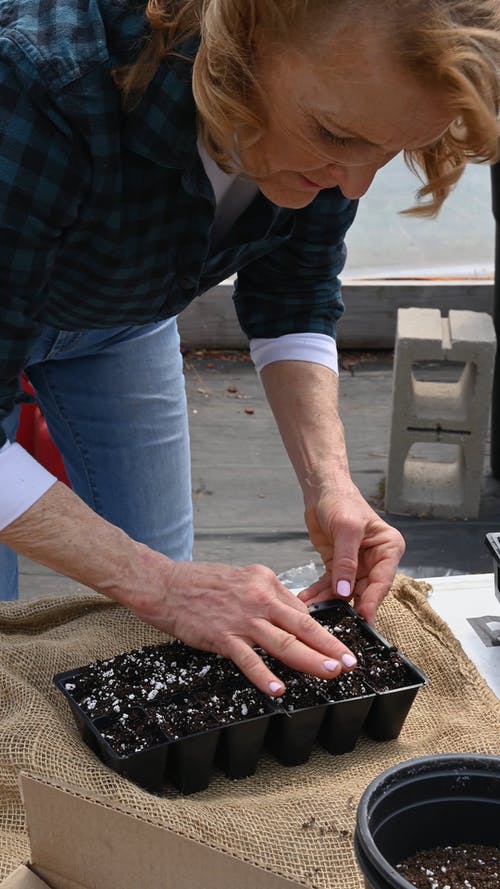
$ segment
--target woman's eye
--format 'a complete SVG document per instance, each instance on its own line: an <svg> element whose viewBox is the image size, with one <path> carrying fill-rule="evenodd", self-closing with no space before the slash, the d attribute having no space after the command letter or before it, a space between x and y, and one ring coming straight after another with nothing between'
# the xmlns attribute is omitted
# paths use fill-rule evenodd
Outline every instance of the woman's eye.
<svg viewBox="0 0 500 889"><path fill-rule="evenodd" d="M327 141L331 144L342 147L346 147L352 143L353 139L349 137L343 137L339 135L333 133L328 130L319 124L318 127L319 133L321 138Z"/></svg>

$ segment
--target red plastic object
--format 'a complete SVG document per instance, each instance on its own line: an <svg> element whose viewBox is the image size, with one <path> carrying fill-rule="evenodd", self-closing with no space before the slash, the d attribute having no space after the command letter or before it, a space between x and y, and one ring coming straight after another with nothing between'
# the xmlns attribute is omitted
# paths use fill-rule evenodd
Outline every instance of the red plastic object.
<svg viewBox="0 0 500 889"><path fill-rule="evenodd" d="M37 404L22 404L18 429L16 440L41 464L61 481L71 487L61 455L51 437L49 433L45 419ZM22 384L24 391L33 394L33 389L23 375Z"/></svg>
<svg viewBox="0 0 500 889"><path fill-rule="evenodd" d="M22 445L28 452L32 453L33 449L34 435L35 411L36 405L26 404L21 405L20 418L16 438L18 443Z"/></svg>

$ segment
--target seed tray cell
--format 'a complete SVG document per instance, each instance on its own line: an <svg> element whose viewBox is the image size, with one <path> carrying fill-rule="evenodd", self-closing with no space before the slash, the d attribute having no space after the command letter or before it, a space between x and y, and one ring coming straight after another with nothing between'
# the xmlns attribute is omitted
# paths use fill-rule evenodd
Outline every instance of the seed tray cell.
<svg viewBox="0 0 500 889"><path fill-rule="evenodd" d="M352 649L358 660L358 668L363 674L363 680L373 695L371 705L367 711L363 725L363 730L372 740L385 741L395 739L400 733L413 702L419 689L428 683L427 676L350 607L345 603L340 602L336 603L326 602L313 606L312 615ZM359 647L353 646L351 640L353 619L362 641Z"/></svg>
<svg viewBox="0 0 500 889"><path fill-rule="evenodd" d="M82 739L107 766L152 792L161 793L168 782L185 794L205 790L216 767L233 779L252 776L265 747L283 764L291 767L306 762L317 743L334 755L352 750L363 732L375 740L390 740L399 734L419 688L428 682L423 673L344 602L333 600L311 607L311 615L350 647L358 657L358 668L328 681L294 671L264 652L260 652L272 670L286 682L286 692L281 698L271 699L255 689L231 662L214 654L195 650L177 641L144 648L56 675L53 682L67 699Z"/></svg>

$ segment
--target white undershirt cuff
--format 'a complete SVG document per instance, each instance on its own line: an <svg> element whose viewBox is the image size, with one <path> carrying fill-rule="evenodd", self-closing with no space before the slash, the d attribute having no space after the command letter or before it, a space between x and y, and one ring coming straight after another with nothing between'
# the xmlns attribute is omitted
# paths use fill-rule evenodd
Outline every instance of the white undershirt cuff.
<svg viewBox="0 0 500 889"><path fill-rule="evenodd" d="M0 451L0 530L6 527L25 512L53 486L58 479L43 467L23 448L17 443L6 442Z"/></svg>
<svg viewBox="0 0 500 889"><path fill-rule="evenodd" d="M266 365L276 361L285 360L298 360L323 365L338 375L338 358L335 340L325 334L309 332L289 334L274 338L255 338L250 341L250 351L252 359L258 372Z"/></svg>

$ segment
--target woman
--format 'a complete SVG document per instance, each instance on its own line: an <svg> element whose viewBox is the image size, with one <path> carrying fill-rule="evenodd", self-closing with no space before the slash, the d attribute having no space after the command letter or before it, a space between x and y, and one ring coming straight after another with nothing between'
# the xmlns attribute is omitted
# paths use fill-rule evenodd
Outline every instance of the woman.
<svg viewBox="0 0 500 889"><path fill-rule="evenodd" d="M401 537L372 511L350 479L337 401L334 329L342 310L337 277L344 259L343 239L360 199L380 167L402 150L428 179L420 194L431 198L418 212L435 213L469 160L496 157L500 15L497 0L336 0L151 0L144 11L128 0L10 2L1 2L0 103L2 114L0 153L1 270L0 409L5 434L0 455L4 597L15 591L14 552L25 554L119 601L144 620L198 647L213 649L233 659L261 690L280 695L284 684L264 666L254 647L261 646L295 668L328 678L356 665L353 654L307 616L306 604L329 596L352 597L360 612L371 621L391 582L404 547ZM303 492L307 530L325 565L325 576L296 601L265 566L235 567L190 562L192 528L186 415L175 317L196 295L237 270L236 308ZM14 444L20 371L24 369L33 384L72 481L73 491L58 483Z"/></svg>

